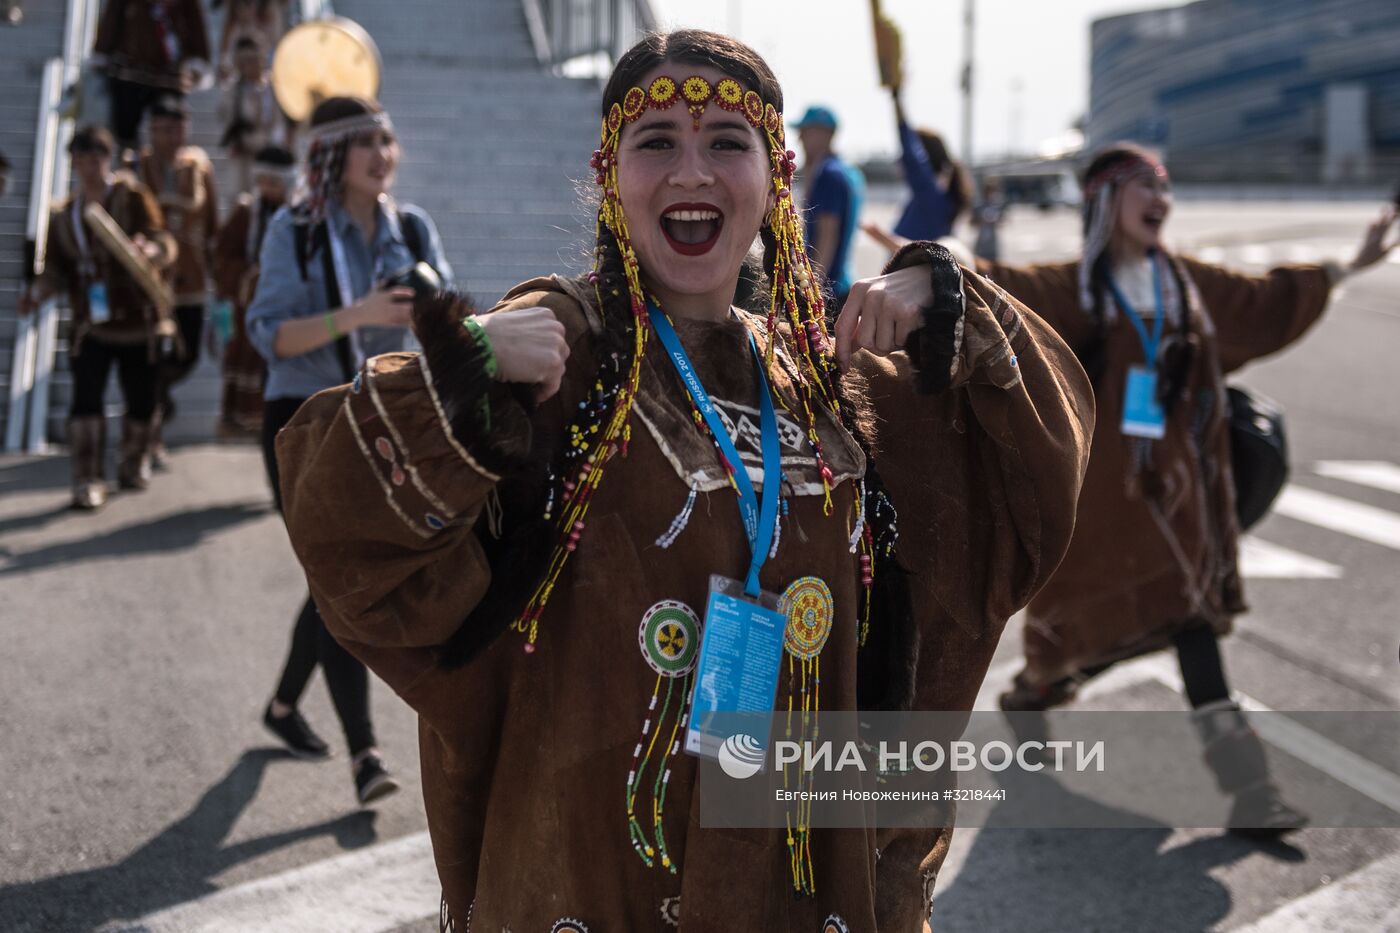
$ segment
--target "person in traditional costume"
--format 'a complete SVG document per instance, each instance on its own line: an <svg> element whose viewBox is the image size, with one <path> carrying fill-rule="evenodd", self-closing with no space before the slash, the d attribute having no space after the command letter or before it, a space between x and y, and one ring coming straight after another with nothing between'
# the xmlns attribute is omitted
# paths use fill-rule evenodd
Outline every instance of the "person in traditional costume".
<svg viewBox="0 0 1400 933"><path fill-rule="evenodd" d="M179 336L162 355L154 453L155 466L163 468L166 458L161 436L164 426L174 417L176 407L172 394L173 388L190 375L198 361L205 316L213 242L218 230L218 200L212 164L206 150L188 143L190 115L184 99L167 94L152 105L147 129L151 141L141 152L135 169L142 181L158 198L167 226L179 245L175 264L168 270L175 302L173 312Z"/></svg>
<svg viewBox="0 0 1400 933"><path fill-rule="evenodd" d="M73 382L67 433L72 463L74 509L95 510L106 502L104 393L114 363L125 405L117 475L121 489L144 490L150 481L156 410L158 345L169 322L150 294L96 235L84 215L87 204L101 205L157 274L175 260L176 243L165 227L160 208L152 192L130 173L110 171L115 142L104 128L86 126L76 131L69 146L77 191L54 208L49 224L43 274L20 296L20 314L30 313L55 293L67 293L72 319L68 353Z"/></svg>
<svg viewBox="0 0 1400 933"><path fill-rule="evenodd" d="M779 706L799 694L823 708L969 710L1005 621L1048 577L1068 540L1093 417L1089 384L1069 350L1033 313L929 244L912 244L881 277L854 283L832 340L790 182L797 157L785 146L781 88L762 57L733 38L690 30L646 37L620 58L603 94L601 144L592 161L600 197L592 274L532 278L484 314L450 292L416 302L413 323L424 350L366 360L351 385L314 396L277 438L289 532L328 627L418 712L424 797L449 928L584 931L671 929L921 931L952 827L899 830L716 830L699 824L696 759L679 750L703 659L701 611L736 613L774 650L768 669L748 654L744 671L772 678ZM731 307L745 255L761 240L766 283L756 312Z"/></svg>
<svg viewBox="0 0 1400 933"><path fill-rule="evenodd" d="M269 222L260 251L256 291L246 317L247 336L268 364L262 434L265 462L277 506L282 507L274 438L306 399L327 388L349 382L367 358L416 346L408 327L413 289L390 281L424 263L438 279L450 281L451 271L432 220L420 207L396 203L390 196L401 152L390 117L376 101L334 96L316 105L310 123L303 189L295 203L278 211ZM310 758L327 757L329 750L296 709L298 701L317 665L321 666L347 740L357 799L365 805L398 789L378 751L370 714L368 673L364 665L327 634L315 601L308 595L298 616L282 677L264 713L263 723L295 753Z"/></svg>
<svg viewBox="0 0 1400 933"><path fill-rule="evenodd" d="M227 0L219 43L218 60L218 73L221 78L226 78L241 69L240 64L235 60L241 52L243 42L250 41L265 62L286 30L288 0Z"/></svg>
<svg viewBox="0 0 1400 933"><path fill-rule="evenodd" d="M172 94L183 95L193 86L196 76L209 68L211 53L203 7L200 0L105 0L94 41L92 63L106 73L111 101L111 128L122 150L136 149L140 126L147 109L160 97Z"/></svg>
<svg viewBox="0 0 1400 933"><path fill-rule="evenodd" d="M225 128L219 143L237 168L237 189L240 194L249 191L253 183L253 164L259 151L269 145L287 146L288 140L288 122L273 93L270 70L264 54L253 39L245 37L238 40L235 52L236 71L225 84L218 114Z"/></svg>
<svg viewBox="0 0 1400 933"><path fill-rule="evenodd" d="M1084 176L1084 246L1079 260L1026 267L979 261L977 269L1041 314L1075 350L1096 387L1098 419L1071 549L1056 574L1030 603L1024 634L1025 665L1000 701L1006 711L1043 710L1071 700L1081 682L1117 661L1169 646L1176 650L1209 764L1223 792L1234 797L1228 825L1242 834L1273 836L1304 825L1307 818L1284 802L1269 775L1264 747L1232 701L1217 642L1246 608L1238 564L1239 529L1227 418L1226 375L1295 342L1319 319L1338 280L1378 262L1390 250L1383 241L1396 216L1391 208L1371 227L1351 264L1289 265L1251 276L1169 252L1162 237L1172 202L1167 169L1153 153L1131 144L1118 144L1095 155Z"/></svg>
<svg viewBox="0 0 1400 933"><path fill-rule="evenodd" d="M224 439L260 438L263 418L263 390L266 378L266 363L247 337L246 312L254 294L258 278L260 250L271 219L285 203L295 181L295 158L288 149L267 145L256 154L251 171L256 190L241 196L217 235L213 255L213 275L217 296L232 306L231 333L222 357L223 389L218 434Z"/></svg>

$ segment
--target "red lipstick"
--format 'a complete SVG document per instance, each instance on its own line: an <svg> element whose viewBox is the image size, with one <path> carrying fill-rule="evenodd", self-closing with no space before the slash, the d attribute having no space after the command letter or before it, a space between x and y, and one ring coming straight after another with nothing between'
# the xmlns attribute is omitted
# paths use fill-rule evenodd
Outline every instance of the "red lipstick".
<svg viewBox="0 0 1400 933"><path fill-rule="evenodd" d="M671 248L683 256L697 256L706 254L717 244L723 227L723 213L713 204L684 202L671 205L662 211L659 223L664 237ZM676 234L680 231L672 229L673 224L704 224L711 228L703 240L680 239Z"/></svg>

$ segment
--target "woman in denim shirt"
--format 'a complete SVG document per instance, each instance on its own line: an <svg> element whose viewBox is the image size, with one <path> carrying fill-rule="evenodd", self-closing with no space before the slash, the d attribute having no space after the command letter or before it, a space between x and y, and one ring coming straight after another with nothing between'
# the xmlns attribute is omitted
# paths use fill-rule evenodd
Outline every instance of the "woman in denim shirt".
<svg viewBox="0 0 1400 933"><path fill-rule="evenodd" d="M387 114L374 101L340 97L323 101L312 114L304 196L272 217L260 254L260 279L246 319L249 339L268 362L263 433L264 458L276 503L282 507L273 439L306 399L322 390L348 382L365 358L418 347L409 328L412 289L382 284L421 260L434 268L445 283L452 275L431 219L417 207L395 205L388 195L401 152ZM327 633L309 595L296 622L290 652L275 694L264 713L264 724L298 756L326 758L330 750L297 712L297 702L318 662L321 666L349 745L358 801L364 804L398 789L378 754L369 712L367 669Z"/></svg>

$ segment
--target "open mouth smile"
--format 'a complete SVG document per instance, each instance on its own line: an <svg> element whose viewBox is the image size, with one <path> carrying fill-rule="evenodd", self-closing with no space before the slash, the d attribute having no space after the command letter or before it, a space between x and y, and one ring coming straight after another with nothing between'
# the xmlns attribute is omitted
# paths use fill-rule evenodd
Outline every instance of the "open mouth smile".
<svg viewBox="0 0 1400 933"><path fill-rule="evenodd" d="M684 203L670 206L661 214L660 225L664 237L672 249L684 256L698 256L709 252L718 242L723 226L724 218L722 212L712 205Z"/></svg>

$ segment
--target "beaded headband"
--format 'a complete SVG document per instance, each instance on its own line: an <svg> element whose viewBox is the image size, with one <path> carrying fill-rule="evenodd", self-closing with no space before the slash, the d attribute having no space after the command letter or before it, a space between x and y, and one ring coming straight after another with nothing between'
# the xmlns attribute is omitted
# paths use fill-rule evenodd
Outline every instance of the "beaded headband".
<svg viewBox="0 0 1400 933"><path fill-rule="evenodd" d="M324 218L328 202L336 193L335 189L340 183L349 142L360 134L378 130L394 133L393 123L385 111L375 113L362 113L336 119L311 128L308 133L308 144L296 211L300 219L313 224Z"/></svg>
<svg viewBox="0 0 1400 933"><path fill-rule="evenodd" d="M578 545L591 499L601 482L605 466L618 452L625 456L631 433L629 415L639 386L642 361L651 330L647 312L647 295L618 192L617 151L624 126L637 121L649 110L666 111L679 104L689 109L696 130L709 104L743 115L768 143L772 187L777 200L766 221L776 247L769 275L768 343L765 363L772 369L776 344L784 341L798 369L796 376L806 419L807 436L823 478L826 511L830 512L832 472L825 462L816 421L816 408L823 407L840 422L841 411L836 383L839 378L826 329L825 303L805 249L802 219L792 197L791 180L796 167L796 155L784 147L784 122L778 109L730 77L714 83L697 75L683 80L660 75L647 88L633 87L611 106L601 125L600 144L591 161L602 196L597 218L598 240L604 228L612 234L620 251L632 319L633 353L630 368L611 399L597 404L601 419L586 430L575 429L570 441L579 458L576 472L562 482L562 502L556 520L559 537L545 574L513 626L527 636L526 652L534 651L539 620L565 562ZM597 265L591 277L599 308L605 308ZM791 328L785 336L777 326L780 308Z"/></svg>
<svg viewBox="0 0 1400 933"><path fill-rule="evenodd" d="M340 118L312 127L308 131L308 141L312 143L320 142L324 144L332 143L367 131L382 130L392 133L395 128L388 114L382 111L378 113L363 113Z"/></svg>
<svg viewBox="0 0 1400 933"><path fill-rule="evenodd" d="M1135 155L1118 163L1086 180L1084 188L1084 200L1091 201L1104 185L1115 185L1141 174L1148 174L1165 180L1169 177L1165 165L1154 157L1143 155L1139 156Z"/></svg>
<svg viewBox="0 0 1400 933"><path fill-rule="evenodd" d="M280 180L289 187L295 184L298 174L296 165L282 165L274 163L253 161L251 174L254 179L265 178Z"/></svg>
<svg viewBox="0 0 1400 933"><path fill-rule="evenodd" d="M1134 154L1085 179L1083 198L1085 223L1081 260L1078 271L1078 280L1080 304L1083 311L1092 312L1094 305L1093 267L1107 248L1114 229L1114 195L1124 182L1146 174L1166 181L1168 174L1165 165L1151 154ZM1115 306L1110 303L1105 309L1106 318L1113 318Z"/></svg>

